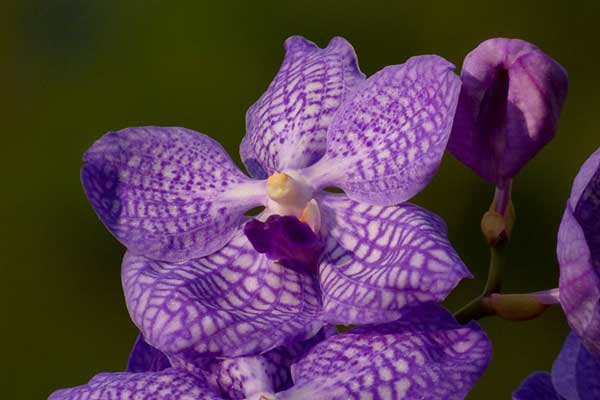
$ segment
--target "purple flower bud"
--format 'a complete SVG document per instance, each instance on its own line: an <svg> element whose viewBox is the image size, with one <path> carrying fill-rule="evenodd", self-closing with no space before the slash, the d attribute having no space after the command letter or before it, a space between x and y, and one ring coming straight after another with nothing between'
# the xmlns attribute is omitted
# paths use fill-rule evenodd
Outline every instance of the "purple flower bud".
<svg viewBox="0 0 600 400"><path fill-rule="evenodd" d="M559 115L567 93L568 81L566 70L554 60L532 44L516 39L495 38L483 42L466 56L461 73L462 86L448 149L454 156L486 180L502 186L518 172L555 134Z"/></svg>
<svg viewBox="0 0 600 400"><path fill-rule="evenodd" d="M313 232L310 227L293 216L271 215L264 223L255 219L248 222L244 227L244 232L257 252L264 254L271 260L276 260L286 267L302 272L316 273L318 260L324 245L318 235Z"/></svg>

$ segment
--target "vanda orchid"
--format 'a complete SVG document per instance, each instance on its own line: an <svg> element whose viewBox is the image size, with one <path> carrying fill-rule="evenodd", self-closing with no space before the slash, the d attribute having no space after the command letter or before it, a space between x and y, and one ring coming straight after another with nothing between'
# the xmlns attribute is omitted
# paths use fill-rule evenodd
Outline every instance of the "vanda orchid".
<svg viewBox="0 0 600 400"><path fill-rule="evenodd" d="M528 42L498 38L484 42L466 57L459 79L451 63L436 55L412 57L402 64L388 66L368 78L360 71L354 50L344 38L334 38L324 49L298 36L286 40L284 61L268 90L248 110L240 154L249 176L240 171L218 142L201 133L184 128L150 126L124 129L104 135L85 154L81 177L86 194L105 227L127 248L122 265L122 282L129 314L140 333L125 372L99 374L83 386L55 391L50 400L151 400L245 399L249 400L464 399L483 373L491 357L491 342L475 320L491 315L515 321L534 318L559 300L575 333L564 348L585 347L588 362L597 356L600 333L595 312L599 290L594 237L598 221L596 177L599 157L593 156L576 180L559 236L558 252L561 269L560 288L528 294L507 294L500 291L505 249L515 222L511 199L512 179L553 138L567 90L567 73L556 61ZM444 221L432 212L407 202L426 186L436 172L448 143L453 155L497 187L490 211L484 214L480 227L492 251L488 281L483 293L453 315L438 305L469 272L448 240ZM537 398L524 396L532 388L528 383L515 393L516 400ZM580 379L583 369L561 362ZM584 284L576 283L583 275L591 277ZM248 216L257 207L263 208L257 215Z"/></svg>
<svg viewBox="0 0 600 400"><path fill-rule="evenodd" d="M427 184L440 163L450 132L461 84L450 63L437 56L412 57L404 64L386 67L366 80L359 69L353 47L343 38L334 38L324 50L298 36L286 40L286 55L280 70L266 92L247 112L247 132L241 144L241 157L254 179L244 176L214 139L184 128L130 128L106 134L85 153L82 182L92 206L109 230L129 248L123 262L123 284L130 315L149 343L169 355L237 356L264 351L294 340L311 338L325 323L350 325L387 322L399 318L403 306L443 300L468 271L447 240L444 223L434 213L405 202ZM258 205L266 209L252 222L243 214ZM324 192L327 187L342 188L344 195Z"/></svg>

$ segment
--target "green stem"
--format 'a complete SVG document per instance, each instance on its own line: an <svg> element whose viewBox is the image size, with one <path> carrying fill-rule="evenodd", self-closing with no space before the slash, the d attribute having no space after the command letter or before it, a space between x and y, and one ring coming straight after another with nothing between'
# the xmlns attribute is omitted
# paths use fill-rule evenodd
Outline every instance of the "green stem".
<svg viewBox="0 0 600 400"><path fill-rule="evenodd" d="M493 315L494 312L485 307L482 300L486 297L493 293L499 293L501 290L501 276L502 264L504 260L504 256L503 251L506 246L506 242L505 242L490 248L490 264L488 274L488 278L483 293L471 301L455 313L455 317L459 323L463 324L468 322L471 320L477 320L489 315Z"/></svg>
<svg viewBox="0 0 600 400"><path fill-rule="evenodd" d="M501 266L502 266L505 257L503 251L506 246L505 242L495 247L491 247L490 252L490 262L487 281L482 295L483 297L487 296L492 293L500 293L502 284Z"/></svg>
<svg viewBox="0 0 600 400"><path fill-rule="evenodd" d="M489 311L484 308L481 295L473 299L454 314L457 321L461 324L465 324L472 320L477 320L487 315L491 315Z"/></svg>

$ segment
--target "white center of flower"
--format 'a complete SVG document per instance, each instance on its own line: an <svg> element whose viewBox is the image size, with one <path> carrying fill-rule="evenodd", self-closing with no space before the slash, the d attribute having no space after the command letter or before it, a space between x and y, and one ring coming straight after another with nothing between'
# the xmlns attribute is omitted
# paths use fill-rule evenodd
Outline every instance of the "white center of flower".
<svg viewBox="0 0 600 400"><path fill-rule="evenodd" d="M316 202L313 198L313 188L306 182L302 178L294 177L288 173L276 173L267 178L266 190L269 200L268 207L273 214L286 215L293 215L309 225L316 232L320 227L320 211Z"/></svg>

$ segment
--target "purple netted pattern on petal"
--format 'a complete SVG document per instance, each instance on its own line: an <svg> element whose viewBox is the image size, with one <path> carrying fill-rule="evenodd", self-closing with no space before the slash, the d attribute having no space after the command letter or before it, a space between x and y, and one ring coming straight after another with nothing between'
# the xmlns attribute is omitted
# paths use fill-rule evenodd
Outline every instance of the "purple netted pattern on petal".
<svg viewBox="0 0 600 400"><path fill-rule="evenodd" d="M489 182L502 183L511 178L554 136L560 112L567 93L567 73L559 64L532 44L516 39L495 38L483 42L465 58L461 74L463 84L448 148L453 155Z"/></svg>
<svg viewBox="0 0 600 400"><path fill-rule="evenodd" d="M521 384L521 385L512 395L513 400L566 400L557 393L553 386L550 374L546 372L537 372L528 376Z"/></svg>
<svg viewBox="0 0 600 400"><path fill-rule="evenodd" d="M309 225L300 221L294 216L271 215L264 223L255 219L246 223L243 231L258 253L265 254L268 259L277 261L286 267L301 272L315 273L317 270L318 260L324 245L318 235L313 232Z"/></svg>
<svg viewBox="0 0 600 400"><path fill-rule="evenodd" d="M326 195L322 199L324 222L330 235L320 265L321 286L323 293L324 312L327 322L341 324L357 324L386 322L399 318L403 307L417 303L443 300L462 278L471 276L447 238L445 224L438 216L424 209L409 203L388 207L370 206L352 201L341 195Z"/></svg>
<svg viewBox="0 0 600 400"><path fill-rule="evenodd" d="M560 268L560 301L571 327L581 338L584 345L594 354L596 358L600 359L600 174L599 170L600 156L600 150L597 150L583 165L574 182L571 195L560 226L558 235L557 252Z"/></svg>
<svg viewBox="0 0 600 400"><path fill-rule="evenodd" d="M263 354L263 357L274 366L273 371L275 372L272 376L275 391L281 391L289 388L293 383L290 372L290 365L299 359L314 346L324 340L337 334L336 328L331 325L327 325L316 335L309 339L304 341L298 341L285 346L281 346Z"/></svg>
<svg viewBox="0 0 600 400"><path fill-rule="evenodd" d="M295 386L277 396L281 400L300 399L345 400L370 398L375 399L419 399L442 400L463 399L485 369L491 356L491 345L484 332L477 323L472 322L464 326L458 324L448 312L440 307L429 304L414 308L398 321L380 325L369 325L354 329L330 338L314 347L298 362L291 367Z"/></svg>
<svg viewBox="0 0 600 400"><path fill-rule="evenodd" d="M180 356L192 361L195 357L218 356L238 356L265 351L294 340L302 340L312 337L324 324L316 319L320 313L320 296L317 279L307 274L301 274L270 261L263 255L258 255L241 232L221 250L207 257L178 264L171 264L154 261L127 253L124 260L122 276L128 308L132 319L149 343L170 356Z"/></svg>
<svg viewBox="0 0 600 400"><path fill-rule="evenodd" d="M231 358L222 360L210 358L200 358L190 361L179 358L174 358L175 365L188 371L195 375L206 376L217 392L228 398L236 399L250 397L259 393L271 392L273 393L288 389L293 383L291 378L290 369L291 364L318 343L338 333L335 327L328 325L311 338L303 341L295 341L288 345L277 347L261 355Z"/></svg>
<svg viewBox="0 0 600 400"><path fill-rule="evenodd" d="M251 356L229 359L220 362L215 371L218 383L223 393L230 399L244 399L258 393L274 393L273 381L273 377L277 372L277 366L272 364L262 356Z"/></svg>
<svg viewBox="0 0 600 400"><path fill-rule="evenodd" d="M563 397L567 399L586 400L595 400L600 399L600 362L595 360L591 354L583 347L579 338L572 332L567 338L563 347L552 368L552 382L556 391Z"/></svg>
<svg viewBox="0 0 600 400"><path fill-rule="evenodd" d="M202 378L196 377L182 370L171 369L158 372L136 373L102 373L95 376L85 385L73 388L59 390L50 395L49 400L90 400L94 399L103 400L209 400L225 400L210 388Z"/></svg>
<svg viewBox="0 0 600 400"><path fill-rule="evenodd" d="M327 152L321 160L302 173L312 183L318 187L334 186L342 188L351 199L379 205L397 204L411 198L427 184L439 166L449 136L460 87L460 79L453 73L454 66L438 56L411 57L405 64L387 67L380 71L356 88L349 99L341 105L332 122L327 135Z"/></svg>
<svg viewBox="0 0 600 400"><path fill-rule="evenodd" d="M251 181L240 172L219 143L205 135L183 128L142 127L126 129L104 135L84 155L85 164L81 172L81 179L86 193L95 211L106 226L132 253L166 261L179 261L207 255L224 246L240 225L244 212L263 203L264 182Z"/></svg>
<svg viewBox="0 0 600 400"><path fill-rule="evenodd" d="M251 106L246 115L246 125L247 131L240 148L241 157L251 175L260 178L288 169L304 168L316 162L325 153L326 143L326 132L333 114L352 88L364 79L364 75L359 71L355 53L352 47L345 39L337 37L332 40L325 49L320 49L313 43L301 37L290 37L285 44L286 53L282 66L270 86L257 102Z"/></svg>
<svg viewBox="0 0 600 400"><path fill-rule="evenodd" d="M163 353L151 346L146 342L141 334L139 334L130 355L127 366L126 372L157 372L171 367L171 364L167 358Z"/></svg>

